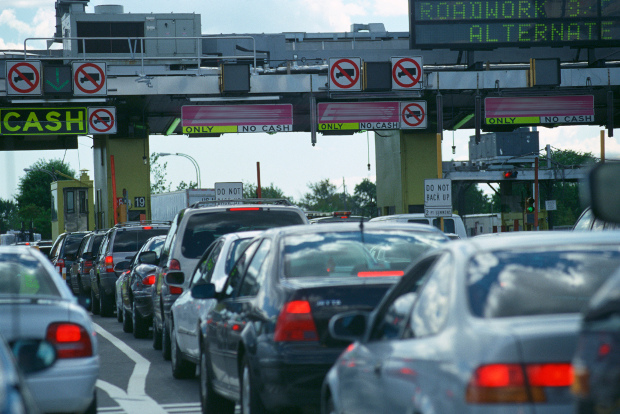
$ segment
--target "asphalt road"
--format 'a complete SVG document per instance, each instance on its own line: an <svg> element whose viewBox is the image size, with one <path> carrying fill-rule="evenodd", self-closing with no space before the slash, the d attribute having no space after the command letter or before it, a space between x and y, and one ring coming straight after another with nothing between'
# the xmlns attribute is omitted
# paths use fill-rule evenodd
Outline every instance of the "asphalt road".
<svg viewBox="0 0 620 414"><path fill-rule="evenodd" d="M108 318L92 315L98 335L100 362L101 367L99 379L97 383L98 413L125 413L129 414L140 413L158 414L173 413L200 413L199 386L198 376L193 379L179 380L172 377L170 362L163 359L161 352L152 349L152 339L135 339L132 334L124 333L121 324L117 322L116 317Z"/></svg>

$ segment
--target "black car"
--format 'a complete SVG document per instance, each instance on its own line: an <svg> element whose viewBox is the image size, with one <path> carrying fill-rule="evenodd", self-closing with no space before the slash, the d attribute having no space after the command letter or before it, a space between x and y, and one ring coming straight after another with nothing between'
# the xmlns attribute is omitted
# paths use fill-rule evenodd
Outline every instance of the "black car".
<svg viewBox="0 0 620 414"><path fill-rule="evenodd" d="M194 284L191 295L200 298L217 298L218 302L210 313L203 332L200 367L201 397L203 412L233 413L234 401L240 400L243 413L276 411L289 407L311 407L318 413L321 384L326 373L348 343L332 339L328 332L328 320L337 313L352 310L372 310L386 292L404 273L404 269L422 253L448 241L444 234L430 226L418 225L341 223L316 226L293 226L268 230L251 242L231 270L222 292L216 292L213 284ZM167 278L169 283L173 283L179 272L169 272Z"/></svg>
<svg viewBox="0 0 620 414"><path fill-rule="evenodd" d="M93 260L99 250L102 241L105 234L105 230L98 230L87 234L81 241L71 268L71 287L75 295L90 297L90 271L93 266Z"/></svg>
<svg viewBox="0 0 620 414"><path fill-rule="evenodd" d="M145 338L152 324L153 309L152 300L152 291L156 278L155 274L160 252L166 237L165 235L153 237L147 241L131 262L127 264L128 272L118 282L117 301L121 301L117 308L118 321L122 321L124 332L133 333L135 338ZM122 267L123 261L116 266Z"/></svg>
<svg viewBox="0 0 620 414"><path fill-rule="evenodd" d="M56 269L71 289L71 267L76 258L76 255L82 239L90 232L83 231L81 232L68 232L60 234L53 244L49 257Z"/></svg>
<svg viewBox="0 0 620 414"><path fill-rule="evenodd" d="M620 362L618 350L620 345L620 272L618 272L604 284L592 298L584 313L577 349L573 362L575 377L572 390L576 398L576 412L580 414L609 413L618 413L620 398Z"/></svg>

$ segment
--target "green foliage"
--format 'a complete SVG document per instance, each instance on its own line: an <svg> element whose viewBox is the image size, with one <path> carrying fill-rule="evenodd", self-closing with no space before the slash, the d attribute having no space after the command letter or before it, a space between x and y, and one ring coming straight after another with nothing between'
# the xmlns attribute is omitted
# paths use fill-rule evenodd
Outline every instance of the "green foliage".
<svg viewBox="0 0 620 414"><path fill-rule="evenodd" d="M192 181L189 182L189 184L184 182L185 181L181 181L178 185L176 189L176 191L180 190L189 189L197 189L198 187L197 183Z"/></svg>
<svg viewBox="0 0 620 414"><path fill-rule="evenodd" d="M167 180L166 175L167 163L159 164L159 160L160 156L158 153L152 153L150 157L151 190L151 194L157 194L166 192L170 192L171 184ZM183 182L179 186L179 187L183 184L188 185Z"/></svg>
<svg viewBox="0 0 620 414"><path fill-rule="evenodd" d="M28 168L32 170L27 172L20 180L16 198L19 211L18 215L22 225L25 230L29 230L31 222L36 232L41 233L43 239L51 239L51 211L52 199L50 186L53 181L53 177L45 171L48 171L56 175L59 181L69 180L57 172L59 172L74 178L76 173L69 166L60 159L50 160L48 161L40 159Z"/></svg>
<svg viewBox="0 0 620 414"><path fill-rule="evenodd" d="M465 211L459 211L459 215L474 214L482 214L496 212L500 210L494 208L492 197L486 195L482 189L476 185L472 185L464 191L463 196L465 200L464 203ZM453 200L455 200L457 195L453 194Z"/></svg>
<svg viewBox="0 0 620 414"><path fill-rule="evenodd" d="M345 204L346 198L343 199L342 194L337 193L337 187L331 183L329 179L325 179L315 183L308 183L309 192L305 194L301 201L301 205L308 210L313 211L328 212L345 210Z"/></svg>
<svg viewBox="0 0 620 414"><path fill-rule="evenodd" d="M14 230L19 228L19 222L18 209L17 204L13 201L0 199L0 233L5 233L9 230Z"/></svg>
<svg viewBox="0 0 620 414"><path fill-rule="evenodd" d="M350 209L354 215L361 215L369 217L373 217L377 216L377 193L376 184L367 179L365 179L354 187L353 200L355 207Z"/></svg>
<svg viewBox="0 0 620 414"><path fill-rule="evenodd" d="M292 198L285 196L283 190L271 183L268 187L262 186L261 191L261 198L268 198L283 199L281 198L287 199L292 202ZM243 185L243 198L258 198L257 191L257 186L256 184L244 182Z"/></svg>

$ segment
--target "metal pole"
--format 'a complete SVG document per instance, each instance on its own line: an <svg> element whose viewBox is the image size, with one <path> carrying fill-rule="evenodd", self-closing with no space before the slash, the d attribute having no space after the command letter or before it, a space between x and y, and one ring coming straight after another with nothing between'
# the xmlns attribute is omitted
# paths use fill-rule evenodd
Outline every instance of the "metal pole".
<svg viewBox="0 0 620 414"><path fill-rule="evenodd" d="M601 159L601 163L604 163L605 161L605 132L606 131L602 130L600 132L600 145Z"/></svg>
<svg viewBox="0 0 620 414"><path fill-rule="evenodd" d="M257 162L257 198L262 198L261 182L260 167L260 162Z"/></svg>
<svg viewBox="0 0 620 414"><path fill-rule="evenodd" d="M114 155L110 155L111 177L112 183L113 199L113 203L114 225L118 224L117 207L118 201L117 196L116 185L115 172L115 168Z"/></svg>
<svg viewBox="0 0 620 414"><path fill-rule="evenodd" d="M539 157L535 157L535 177L534 184L535 188L534 201L534 226L536 231L540 230L539 229L539 213L538 215L539 207L539 181L538 177L539 169Z"/></svg>

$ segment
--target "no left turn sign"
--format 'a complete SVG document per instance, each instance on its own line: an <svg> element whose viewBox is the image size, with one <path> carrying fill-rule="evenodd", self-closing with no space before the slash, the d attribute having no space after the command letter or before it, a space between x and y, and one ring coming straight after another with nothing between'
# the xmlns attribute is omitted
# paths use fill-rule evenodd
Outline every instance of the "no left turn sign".
<svg viewBox="0 0 620 414"><path fill-rule="evenodd" d="M6 66L7 70L6 79L7 77L7 95L41 95L41 75L41 61L20 61L18 62L7 62Z"/></svg>
<svg viewBox="0 0 620 414"><path fill-rule="evenodd" d="M74 95L107 95L106 63L81 62L73 62Z"/></svg>
<svg viewBox="0 0 620 414"><path fill-rule="evenodd" d="M401 102L401 129L423 129L427 128L426 101L420 101L416 102Z"/></svg>
<svg viewBox="0 0 620 414"><path fill-rule="evenodd" d="M360 74L361 58L330 58L329 83L329 90L361 90Z"/></svg>
<svg viewBox="0 0 620 414"><path fill-rule="evenodd" d="M392 65L392 89L409 90L417 85L421 86L420 81L422 77L423 70L422 57L391 57Z"/></svg>
<svg viewBox="0 0 620 414"><path fill-rule="evenodd" d="M116 111L116 107L101 107L97 108L91 107L88 110L88 128L90 134L114 134L117 132Z"/></svg>

